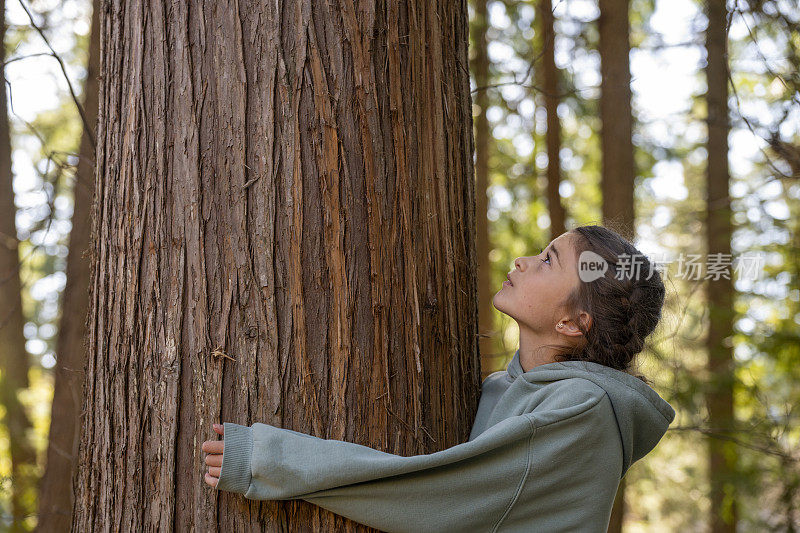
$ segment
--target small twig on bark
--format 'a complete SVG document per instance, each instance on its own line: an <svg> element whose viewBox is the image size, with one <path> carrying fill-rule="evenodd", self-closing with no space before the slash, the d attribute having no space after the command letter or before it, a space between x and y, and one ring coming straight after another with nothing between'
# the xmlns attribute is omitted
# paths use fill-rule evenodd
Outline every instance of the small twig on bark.
<svg viewBox="0 0 800 533"><path fill-rule="evenodd" d="M221 349L221 347L219 347L212 351L212 356L216 358L221 357L229 358L230 359L234 361L236 361L236 359L224 353Z"/></svg>

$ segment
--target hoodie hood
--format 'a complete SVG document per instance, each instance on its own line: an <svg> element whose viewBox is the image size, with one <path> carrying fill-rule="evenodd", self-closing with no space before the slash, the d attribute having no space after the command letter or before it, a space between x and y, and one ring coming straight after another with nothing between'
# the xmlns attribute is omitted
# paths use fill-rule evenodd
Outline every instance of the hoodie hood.
<svg viewBox="0 0 800 533"><path fill-rule="evenodd" d="M556 362L540 365L526 372L521 367L518 349L507 368L508 377L513 381L521 377L531 383L543 383L572 378L580 378L587 379L604 389L610 399L615 415L623 446L623 476L632 463L642 458L653 449L660 440L675 417L675 409L650 387L640 379L627 373L597 363L586 361L572 361Z"/></svg>

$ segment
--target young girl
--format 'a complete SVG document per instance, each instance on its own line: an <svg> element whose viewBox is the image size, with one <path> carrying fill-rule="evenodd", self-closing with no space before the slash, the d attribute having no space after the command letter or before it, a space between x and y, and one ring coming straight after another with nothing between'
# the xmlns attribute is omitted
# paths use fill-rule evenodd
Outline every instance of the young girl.
<svg viewBox="0 0 800 533"><path fill-rule="evenodd" d="M558 236L537 256L518 258L503 287L493 298L493 306L519 323L519 348L505 371L494 372L483 381L478 411L468 441L428 455L399 456L349 442L321 438L256 422L250 427L229 423L213 427L225 440L204 442L206 483L220 490L242 493L247 499L303 499L353 520L388 532L467 531L606 531L616 490L627 469L655 447L676 415L672 407L629 368L660 319L665 291L660 275L636 248L614 231L600 226L582 226Z"/></svg>

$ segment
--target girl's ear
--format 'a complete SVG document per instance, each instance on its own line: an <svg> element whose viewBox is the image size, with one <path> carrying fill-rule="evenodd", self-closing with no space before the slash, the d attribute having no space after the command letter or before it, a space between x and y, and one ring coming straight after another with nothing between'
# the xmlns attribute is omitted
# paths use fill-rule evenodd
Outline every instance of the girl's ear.
<svg viewBox="0 0 800 533"><path fill-rule="evenodd" d="M581 334L579 329L575 326L574 322L570 319L565 317L560 320L555 326L556 332L569 336L576 336Z"/></svg>
<svg viewBox="0 0 800 533"><path fill-rule="evenodd" d="M567 317L565 317L557 323L555 327L557 332L570 336L577 337L582 336L583 333L574 320ZM586 311L581 311L579 318L584 329L589 330L592 324L592 317Z"/></svg>

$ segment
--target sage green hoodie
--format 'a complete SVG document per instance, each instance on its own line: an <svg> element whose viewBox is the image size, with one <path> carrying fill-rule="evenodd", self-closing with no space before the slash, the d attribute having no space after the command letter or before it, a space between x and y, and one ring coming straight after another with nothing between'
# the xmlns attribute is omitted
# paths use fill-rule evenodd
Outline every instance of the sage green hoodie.
<svg viewBox="0 0 800 533"><path fill-rule="evenodd" d="M257 422L250 427L224 422L224 453L217 489L241 493L253 500L302 499L356 521L389 532L490 531L494 532L573 531L606 532L617 485L631 464L653 450L676 415L671 406L639 378L596 363L571 361L545 364L523 372L517 351L505 371L494 372L483 381L479 406L468 441L434 453L410 456L395 455L350 442L322 438Z"/></svg>

